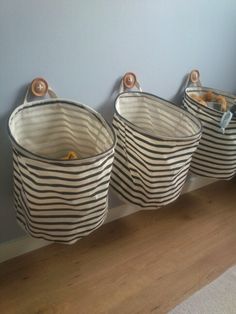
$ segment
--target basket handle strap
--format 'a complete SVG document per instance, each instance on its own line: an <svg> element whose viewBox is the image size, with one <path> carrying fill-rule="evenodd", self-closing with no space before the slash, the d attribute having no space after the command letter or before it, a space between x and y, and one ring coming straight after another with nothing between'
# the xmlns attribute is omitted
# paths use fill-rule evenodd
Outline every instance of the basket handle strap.
<svg viewBox="0 0 236 314"><path fill-rule="evenodd" d="M186 88L190 86L194 86L201 87L202 85L200 79L200 74L199 70L195 69L191 71L188 75L186 85L185 89Z"/></svg>
<svg viewBox="0 0 236 314"><path fill-rule="evenodd" d="M27 104L28 102L28 98L30 94L37 97L42 97L46 95L47 94L52 98L58 98L56 94L48 84L46 80L44 78L38 77L34 79L28 87L24 98L23 104Z"/></svg>
<svg viewBox="0 0 236 314"><path fill-rule="evenodd" d="M142 91L142 90L138 81L135 74L132 72L127 72L123 77L121 80L120 88L119 89L119 93L123 93L124 91L133 89L135 86L141 93Z"/></svg>

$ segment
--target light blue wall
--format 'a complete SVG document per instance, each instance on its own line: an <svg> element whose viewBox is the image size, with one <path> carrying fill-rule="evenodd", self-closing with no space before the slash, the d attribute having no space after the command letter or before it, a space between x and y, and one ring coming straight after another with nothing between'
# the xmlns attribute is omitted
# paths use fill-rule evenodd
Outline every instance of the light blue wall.
<svg viewBox="0 0 236 314"><path fill-rule="evenodd" d="M121 75L127 71L133 71L138 74L144 90L152 92L169 99L174 97L186 73L193 68L199 68L205 84L236 93L236 0L197 0L53 0L0 0L0 165L0 242L15 238L23 233L16 224L12 197L12 179L10 146L6 131L6 121L12 109L21 102L25 87L35 76L43 76L49 81L59 95L86 103L100 111L111 121L112 109L111 94Z"/></svg>

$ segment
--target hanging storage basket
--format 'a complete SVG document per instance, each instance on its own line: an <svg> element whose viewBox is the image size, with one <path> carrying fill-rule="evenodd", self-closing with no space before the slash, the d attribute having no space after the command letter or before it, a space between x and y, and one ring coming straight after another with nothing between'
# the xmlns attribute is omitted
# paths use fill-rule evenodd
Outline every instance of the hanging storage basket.
<svg viewBox="0 0 236 314"><path fill-rule="evenodd" d="M187 176L193 152L196 150L201 134L201 123L194 116L177 106L152 94L142 92L134 74L129 73L124 76L121 85L121 91L115 102L115 112L113 121L113 125L117 136L117 142L112 174L111 185L114 189L121 197L129 202L145 209L154 209L167 204L178 198ZM132 88L135 84L139 91L134 91L122 92L126 88Z"/></svg>
<svg viewBox="0 0 236 314"><path fill-rule="evenodd" d="M227 93L214 89L206 87L202 87L199 78L199 73L197 70L193 70L189 75L188 86L185 90L184 98L183 102L186 109L196 117L201 120L203 127L203 133L198 147L195 153L194 153L191 165L191 171L197 175L228 180L234 176L236 172L236 118L234 114L236 97Z"/></svg>
<svg viewBox="0 0 236 314"><path fill-rule="evenodd" d="M27 95L25 102L13 111L9 119L8 129L13 147L15 204L18 221L31 236L53 241L71 244L101 226L105 219L107 212L107 196L114 153L115 135L113 130L102 117L102 116L92 109L79 103L57 98L27 102ZM49 87L48 92L51 96L56 96ZM39 81L38 86L39 91L43 85Z"/></svg>

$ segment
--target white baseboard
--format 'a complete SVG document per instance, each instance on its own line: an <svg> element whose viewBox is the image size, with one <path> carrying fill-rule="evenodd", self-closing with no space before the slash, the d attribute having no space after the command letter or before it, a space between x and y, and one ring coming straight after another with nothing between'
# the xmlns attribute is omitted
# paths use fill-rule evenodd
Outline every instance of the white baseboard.
<svg viewBox="0 0 236 314"><path fill-rule="evenodd" d="M36 239L27 235L22 237L0 244L0 263L13 258L48 245L52 243L41 239ZM134 206L126 204L123 205L116 207L110 209L105 223L107 223L120 218L131 214L141 209ZM193 176L195 175L191 175L187 180L183 190L181 194L187 193L217 181L218 180L208 178Z"/></svg>

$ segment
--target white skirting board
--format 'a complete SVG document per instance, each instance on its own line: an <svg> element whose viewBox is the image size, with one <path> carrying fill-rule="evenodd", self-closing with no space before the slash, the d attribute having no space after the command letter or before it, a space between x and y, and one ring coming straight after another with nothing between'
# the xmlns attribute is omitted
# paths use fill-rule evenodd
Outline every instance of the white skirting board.
<svg viewBox="0 0 236 314"><path fill-rule="evenodd" d="M41 239L36 239L27 235L22 237L0 244L0 263L13 258L48 245L52 243ZM126 204L116 207L110 209L105 223L107 223L120 218L131 214L138 211L138 208L127 204ZM217 181L215 179L199 177L197 176L191 175L187 180L183 190L182 194L185 193L190 192L197 189L210 184Z"/></svg>

